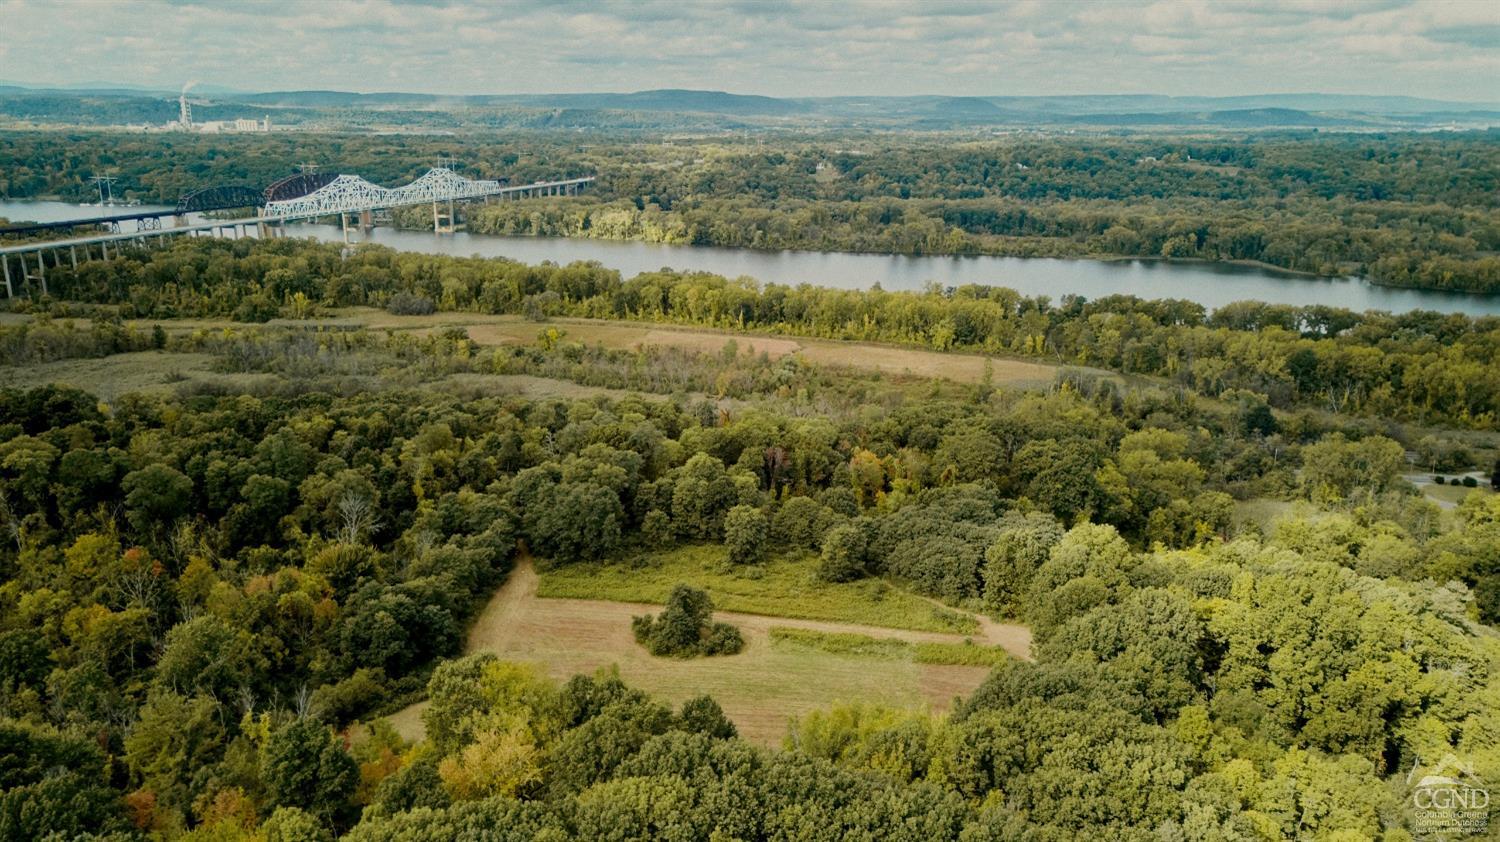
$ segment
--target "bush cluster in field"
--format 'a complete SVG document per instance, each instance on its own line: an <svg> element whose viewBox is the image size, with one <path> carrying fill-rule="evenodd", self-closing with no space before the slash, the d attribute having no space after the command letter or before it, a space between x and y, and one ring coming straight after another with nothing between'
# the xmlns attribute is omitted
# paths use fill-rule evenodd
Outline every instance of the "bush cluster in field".
<svg viewBox="0 0 1500 842"><path fill-rule="evenodd" d="M733 625L712 621L712 602L703 590L679 584L674 589L662 613L658 616L646 615L633 618L632 627L636 640L648 649L653 655L683 657L735 654L743 648L744 642L740 632Z"/></svg>

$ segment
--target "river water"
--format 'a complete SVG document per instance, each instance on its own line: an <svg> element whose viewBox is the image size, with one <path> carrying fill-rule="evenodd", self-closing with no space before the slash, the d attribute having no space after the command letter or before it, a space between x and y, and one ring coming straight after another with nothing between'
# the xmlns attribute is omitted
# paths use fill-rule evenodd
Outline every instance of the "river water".
<svg viewBox="0 0 1500 842"><path fill-rule="evenodd" d="M916 256L756 250L566 238L515 237L461 233L445 236L381 227L350 239L381 244L399 250L466 256L505 257L529 263L592 260L620 271L624 277L664 268L707 271L730 277L749 276L765 283L808 284L842 288L868 288L877 284L888 290L918 290L931 281L946 286L981 284L1010 287L1028 296L1045 295L1056 301L1069 293L1093 299L1113 294L1192 300L1212 309L1234 301L1253 300L1300 306L1320 304L1360 311L1371 309L1403 312L1418 309L1473 315L1500 315L1500 297L1381 287L1356 278L1333 279L1315 278L1253 266L1149 260L1098 260L977 256ZM0 217L44 221L131 212L152 206L105 208L56 202L0 201ZM288 227L288 233L336 242L343 236L338 226L299 224Z"/></svg>

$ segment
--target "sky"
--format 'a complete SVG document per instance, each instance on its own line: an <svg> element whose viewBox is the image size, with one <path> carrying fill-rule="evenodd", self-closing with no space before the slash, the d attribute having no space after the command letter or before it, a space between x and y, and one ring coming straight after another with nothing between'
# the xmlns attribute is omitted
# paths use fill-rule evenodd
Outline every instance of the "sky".
<svg viewBox="0 0 1500 842"><path fill-rule="evenodd" d="M192 81L251 91L321 89L469 94L592 92L685 87L777 96L1118 94L1225 95L1302 92L1402 95L1469 101L1500 100L1500 0L1163 0L1136 2L1051 0L886 2L882 0L704 0L450 2L379 0L0 0L0 79L50 85L109 82L175 88Z"/></svg>

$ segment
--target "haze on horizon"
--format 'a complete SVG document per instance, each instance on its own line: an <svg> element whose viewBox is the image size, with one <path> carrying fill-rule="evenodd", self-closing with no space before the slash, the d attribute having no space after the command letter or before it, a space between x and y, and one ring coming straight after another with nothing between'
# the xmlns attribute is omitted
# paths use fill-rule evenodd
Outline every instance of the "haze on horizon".
<svg viewBox="0 0 1500 842"><path fill-rule="evenodd" d="M190 0L0 0L0 22L12 36L0 42L0 79L61 86L100 82L173 88L191 80L246 91L317 89L465 94L556 93L691 88L777 96L901 95L938 94L983 96L1142 93L1219 96L1299 92L1417 96L1444 100L1492 101L1500 87L1500 3L1473 0L1281 0L1274 2L1175 0L1142 3L936 0L924 3L860 2L554 2L523 0L503 4L380 0L329 0L315 4L283 0L221 5Z"/></svg>

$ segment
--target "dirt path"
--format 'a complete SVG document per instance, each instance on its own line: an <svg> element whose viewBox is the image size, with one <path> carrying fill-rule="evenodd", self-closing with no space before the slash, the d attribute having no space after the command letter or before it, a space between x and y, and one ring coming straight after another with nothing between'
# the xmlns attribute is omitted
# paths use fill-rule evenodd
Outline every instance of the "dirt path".
<svg viewBox="0 0 1500 842"><path fill-rule="evenodd" d="M651 657L634 641L630 628L631 617L660 610L661 606L596 600L538 598L539 576L529 558L523 558L482 610L469 631L464 652L492 651L504 659L538 663L557 680L614 666L627 681L674 705L703 692L715 697L746 738L764 745L776 745L785 735L789 719L840 701L863 701L944 711L957 696L970 694L990 671L984 667L931 665L834 655L800 647L772 646L770 628L789 627L911 641L962 642L961 635L716 611L715 618L738 626L746 641L745 649L735 656L681 660ZM1025 628L979 619L983 633L974 640L1001 646L1018 657L1029 658L1030 634ZM422 734L422 702L388 717L403 738L418 739Z"/></svg>

